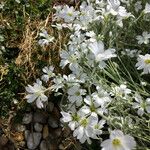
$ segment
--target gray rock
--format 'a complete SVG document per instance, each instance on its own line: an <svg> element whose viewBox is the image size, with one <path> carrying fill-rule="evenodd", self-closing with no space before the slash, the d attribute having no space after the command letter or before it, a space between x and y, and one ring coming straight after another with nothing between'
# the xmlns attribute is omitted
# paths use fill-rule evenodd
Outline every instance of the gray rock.
<svg viewBox="0 0 150 150"><path fill-rule="evenodd" d="M48 125L45 125L43 128L43 139L46 139L49 135L49 130Z"/></svg>
<svg viewBox="0 0 150 150"><path fill-rule="evenodd" d="M56 118L51 115L50 114L48 121L49 126L53 128L57 128L59 126L59 122L58 122L57 118Z"/></svg>
<svg viewBox="0 0 150 150"><path fill-rule="evenodd" d="M30 133L30 131L29 130L25 130L24 134L25 138L26 141L28 137Z"/></svg>
<svg viewBox="0 0 150 150"><path fill-rule="evenodd" d="M36 124L37 122L40 123L45 124L47 121L48 115L46 113L40 112L35 112L33 116L33 120Z"/></svg>
<svg viewBox="0 0 150 150"><path fill-rule="evenodd" d="M28 137L27 138L27 145L28 149L33 150L37 148L40 143L40 142L42 135L43 134L36 132L32 132L34 133L29 133Z"/></svg>
<svg viewBox="0 0 150 150"><path fill-rule="evenodd" d="M39 123L35 123L34 126L35 131L37 132L41 132L43 128L43 125Z"/></svg>
<svg viewBox="0 0 150 150"><path fill-rule="evenodd" d="M43 140L40 145L40 150L48 150L48 146L46 141L44 140Z"/></svg>
<svg viewBox="0 0 150 150"><path fill-rule="evenodd" d="M15 126L15 130L19 132L21 132L25 131L26 127L25 125L20 124L16 124Z"/></svg>
<svg viewBox="0 0 150 150"><path fill-rule="evenodd" d="M54 130L54 134L55 138L59 138L61 136L62 130L61 128L58 128Z"/></svg>
<svg viewBox="0 0 150 150"><path fill-rule="evenodd" d="M54 104L50 101L49 101L47 106L47 110L48 112L52 112L54 107Z"/></svg>
<svg viewBox="0 0 150 150"><path fill-rule="evenodd" d="M28 113L26 114L25 114L22 120L23 124L27 124L31 123L33 115L32 117L32 113Z"/></svg>

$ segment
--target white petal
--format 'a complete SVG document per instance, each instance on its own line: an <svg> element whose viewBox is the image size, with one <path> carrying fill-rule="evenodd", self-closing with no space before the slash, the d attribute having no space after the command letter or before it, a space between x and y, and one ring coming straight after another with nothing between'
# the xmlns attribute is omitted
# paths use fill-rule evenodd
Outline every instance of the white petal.
<svg viewBox="0 0 150 150"><path fill-rule="evenodd" d="M44 107L42 102L40 98L39 98L36 100L36 104L38 108L43 108Z"/></svg>
<svg viewBox="0 0 150 150"><path fill-rule="evenodd" d="M136 147L136 143L133 137L129 135L125 135L124 138L125 145L126 145L128 149L134 149Z"/></svg>
<svg viewBox="0 0 150 150"><path fill-rule="evenodd" d="M27 102L30 103L31 103L38 97L34 94L30 94L25 97L27 100L28 98Z"/></svg>
<svg viewBox="0 0 150 150"><path fill-rule="evenodd" d="M122 137L124 135L122 131L120 130L113 130L112 132L111 130L110 139L114 139L116 137Z"/></svg>
<svg viewBox="0 0 150 150"><path fill-rule="evenodd" d="M138 115L142 116L144 113L144 109L143 108L139 108L137 112L138 114Z"/></svg>

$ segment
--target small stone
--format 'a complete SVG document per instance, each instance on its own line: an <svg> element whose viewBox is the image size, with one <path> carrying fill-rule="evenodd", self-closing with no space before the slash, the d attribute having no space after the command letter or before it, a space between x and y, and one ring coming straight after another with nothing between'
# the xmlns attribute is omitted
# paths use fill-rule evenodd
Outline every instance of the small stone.
<svg viewBox="0 0 150 150"><path fill-rule="evenodd" d="M30 133L30 131L29 130L25 130L24 134L25 138L25 140L27 140Z"/></svg>
<svg viewBox="0 0 150 150"><path fill-rule="evenodd" d="M50 114L48 121L49 126L53 128L57 128L59 126L59 122L58 122L57 118L56 118L51 115Z"/></svg>
<svg viewBox="0 0 150 150"><path fill-rule="evenodd" d="M17 124L15 126L15 131L21 132L25 131L26 127L25 125Z"/></svg>
<svg viewBox="0 0 150 150"><path fill-rule="evenodd" d="M35 123L34 126L35 131L37 132L41 132L43 128L43 125L39 123Z"/></svg>
<svg viewBox="0 0 150 150"><path fill-rule="evenodd" d="M26 141L23 141L19 142L19 145L22 147L24 147L26 143L24 142Z"/></svg>
<svg viewBox="0 0 150 150"><path fill-rule="evenodd" d="M62 130L61 128L57 128L59 129L55 129L54 134L55 138L59 138L61 136Z"/></svg>
<svg viewBox="0 0 150 150"><path fill-rule="evenodd" d="M44 140L43 140L40 145L40 150L48 150L48 146L46 141Z"/></svg>
<svg viewBox="0 0 150 150"><path fill-rule="evenodd" d="M22 121L24 123L22 124L27 124L31 123L32 119L32 113L27 113L29 114L25 114Z"/></svg>
<svg viewBox="0 0 150 150"><path fill-rule="evenodd" d="M41 137L42 137L41 133L33 132L34 133L30 133L28 136L27 141L27 145L28 149L29 149L33 150L37 148L40 143Z"/></svg>
<svg viewBox="0 0 150 150"><path fill-rule="evenodd" d="M49 130L48 125L45 125L43 129L43 139L46 139L49 135Z"/></svg>
<svg viewBox="0 0 150 150"><path fill-rule="evenodd" d="M57 107L54 107L52 113L52 115L59 119L60 119L61 115L60 112Z"/></svg>
<svg viewBox="0 0 150 150"><path fill-rule="evenodd" d="M47 122L48 114L41 112L35 112L33 118L33 120L36 124L36 122L44 124Z"/></svg>
<svg viewBox="0 0 150 150"><path fill-rule="evenodd" d="M49 101L47 106L47 110L48 112L52 112L54 107L54 104L50 101Z"/></svg>
<svg viewBox="0 0 150 150"><path fill-rule="evenodd" d="M0 139L0 145L4 146L5 145L7 144L8 140L8 138L4 136L1 136Z"/></svg>
<svg viewBox="0 0 150 150"><path fill-rule="evenodd" d="M59 148L60 150L64 150L65 148L62 143L61 145L60 143Z"/></svg>

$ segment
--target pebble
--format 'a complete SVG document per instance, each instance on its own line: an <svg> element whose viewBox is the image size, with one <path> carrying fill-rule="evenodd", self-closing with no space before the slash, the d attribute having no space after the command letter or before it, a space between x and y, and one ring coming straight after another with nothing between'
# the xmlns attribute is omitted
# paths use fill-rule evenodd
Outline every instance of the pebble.
<svg viewBox="0 0 150 150"><path fill-rule="evenodd" d="M54 107L54 104L50 101L49 101L47 106L47 110L48 112L52 112Z"/></svg>
<svg viewBox="0 0 150 150"><path fill-rule="evenodd" d="M26 127L25 125L17 124L15 126L15 131L21 132L25 131Z"/></svg>
<svg viewBox="0 0 150 150"><path fill-rule="evenodd" d="M61 136L62 130L61 128L57 128L59 129L55 129L54 134L55 138L57 138Z"/></svg>
<svg viewBox="0 0 150 150"><path fill-rule="evenodd" d="M46 139L49 135L49 130L48 125L45 125L43 129L43 139Z"/></svg>
<svg viewBox="0 0 150 150"><path fill-rule="evenodd" d="M39 123L46 124L48 116L48 114L41 112L35 112L33 118L33 120L36 124L38 122Z"/></svg>
<svg viewBox="0 0 150 150"><path fill-rule="evenodd" d="M35 132L31 133L28 135L27 141L27 145L28 149L29 149L33 150L37 148L40 143L41 137L42 137L41 133Z"/></svg>
<svg viewBox="0 0 150 150"><path fill-rule="evenodd" d="M25 114L22 121L24 123L22 124L27 124L31 123L32 119L32 113L27 113L29 114Z"/></svg>
<svg viewBox="0 0 150 150"><path fill-rule="evenodd" d="M41 132L43 128L43 125L39 123L35 123L34 126L35 131L37 132Z"/></svg>
<svg viewBox="0 0 150 150"><path fill-rule="evenodd" d="M41 140L40 146L40 150L48 150L48 146L46 141L44 139L42 142Z"/></svg>
<svg viewBox="0 0 150 150"><path fill-rule="evenodd" d="M58 128L59 124L58 120L56 119L58 118L56 118L51 115L50 114L48 121L49 126L53 128Z"/></svg>
<svg viewBox="0 0 150 150"><path fill-rule="evenodd" d="M29 130L25 130L24 134L25 138L25 140L27 140L30 133L30 131Z"/></svg>
<svg viewBox="0 0 150 150"><path fill-rule="evenodd" d="M54 107L52 112L53 116L54 116L59 119L61 116L60 112L57 107Z"/></svg>
<svg viewBox="0 0 150 150"><path fill-rule="evenodd" d="M59 147L60 150L64 150L65 148L66 147L62 144L60 144Z"/></svg>
<svg viewBox="0 0 150 150"><path fill-rule="evenodd" d="M24 142L26 141L23 141L19 142L19 145L22 147L24 147L26 143Z"/></svg>

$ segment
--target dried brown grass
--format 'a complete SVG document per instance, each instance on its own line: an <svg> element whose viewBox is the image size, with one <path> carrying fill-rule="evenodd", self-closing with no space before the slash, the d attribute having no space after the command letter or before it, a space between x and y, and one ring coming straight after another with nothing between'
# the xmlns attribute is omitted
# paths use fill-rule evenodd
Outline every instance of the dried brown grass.
<svg viewBox="0 0 150 150"><path fill-rule="evenodd" d="M25 74L22 76L26 82L31 78L33 79L37 78L37 76L39 73L39 71L37 67L37 63L40 61L44 62L48 65L51 64L55 66L57 72L60 72L59 63L59 53L62 48L64 43L68 40L68 36L67 34L63 32L57 31L50 26L52 22L52 14L49 14L46 20L43 21L39 20L32 21L28 19L26 24L24 34L23 32L23 37L20 44L19 45L20 52L18 56L15 61L16 65L19 66L23 66L25 70ZM38 44L38 37L39 33L42 28L46 29L49 34L50 35L55 37L55 41L48 46L43 47L41 48ZM39 51L40 48L40 53Z"/></svg>

